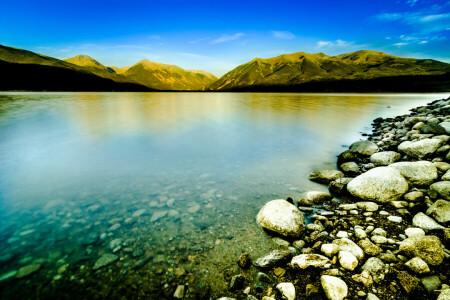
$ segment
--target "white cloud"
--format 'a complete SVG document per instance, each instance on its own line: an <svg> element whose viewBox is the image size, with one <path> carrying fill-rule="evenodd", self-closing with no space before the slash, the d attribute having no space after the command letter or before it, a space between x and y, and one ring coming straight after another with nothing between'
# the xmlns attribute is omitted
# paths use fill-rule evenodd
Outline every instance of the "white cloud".
<svg viewBox="0 0 450 300"><path fill-rule="evenodd" d="M335 41L320 41L317 43L317 47L320 48L332 47L333 46L340 47L344 47L353 46L354 44L354 42L350 42L339 39Z"/></svg>
<svg viewBox="0 0 450 300"><path fill-rule="evenodd" d="M415 6L417 4L418 0L407 0L406 3L410 6Z"/></svg>
<svg viewBox="0 0 450 300"><path fill-rule="evenodd" d="M450 14L435 14L433 15L428 15L424 16L419 19L422 22L433 22L438 20L450 18Z"/></svg>
<svg viewBox="0 0 450 300"><path fill-rule="evenodd" d="M408 43L396 43L392 45L395 46L400 47L408 45Z"/></svg>
<svg viewBox="0 0 450 300"><path fill-rule="evenodd" d="M428 43L428 41L420 41L419 44L424 44Z"/></svg>
<svg viewBox="0 0 450 300"><path fill-rule="evenodd" d="M246 34L243 33L236 33L232 35L223 35L220 37L211 41L212 44L215 44L229 42L240 39L240 38Z"/></svg>
<svg viewBox="0 0 450 300"><path fill-rule="evenodd" d="M292 33L288 31L270 31L270 32L275 38L282 39L291 39L295 38L295 35Z"/></svg>

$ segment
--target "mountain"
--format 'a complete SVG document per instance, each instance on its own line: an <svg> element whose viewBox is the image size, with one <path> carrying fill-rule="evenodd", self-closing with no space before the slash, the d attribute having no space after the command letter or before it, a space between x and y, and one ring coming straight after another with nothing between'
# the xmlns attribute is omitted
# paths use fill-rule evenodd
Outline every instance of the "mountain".
<svg viewBox="0 0 450 300"><path fill-rule="evenodd" d="M217 77L207 72L198 70L186 70L177 66L153 62L144 59L132 66L115 70L117 73L124 76L129 79L149 87L161 90L203 90L217 80Z"/></svg>
<svg viewBox="0 0 450 300"><path fill-rule="evenodd" d="M0 90L33 90L40 91L44 90L51 91L151 91L150 88L134 83L118 82L112 79L102 77L95 74L83 67L75 65L71 63L35 53L29 51L0 45L0 72L2 79L0 82Z"/></svg>
<svg viewBox="0 0 450 300"><path fill-rule="evenodd" d="M398 83L405 84L411 80L418 84L424 80L423 76L435 75L434 79L443 80L445 85L448 85L448 77L446 73L450 72L450 64L428 59L417 59L396 57L380 52L362 50L360 51L334 56L329 56L322 53L312 54L301 52L283 55L266 59L257 58L232 70L223 76L209 87L210 90L259 90L264 91L268 90L311 91L349 91L363 87L356 85L352 86L351 82L369 86L368 91L378 91L383 90L383 86L379 87L377 83L389 83L389 79L395 78ZM342 90L337 82L345 83L346 88Z"/></svg>

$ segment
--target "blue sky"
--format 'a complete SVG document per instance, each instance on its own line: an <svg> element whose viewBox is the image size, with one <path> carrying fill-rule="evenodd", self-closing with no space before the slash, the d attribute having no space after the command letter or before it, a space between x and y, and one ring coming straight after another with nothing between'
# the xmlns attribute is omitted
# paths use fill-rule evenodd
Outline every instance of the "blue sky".
<svg viewBox="0 0 450 300"><path fill-rule="evenodd" d="M327 1L323 0L307 1L224 0L194 1L164 0L160 1L128 0L41 0L9 1L3 0L0 16L0 44L22 48L58 58L66 58L80 54L90 55L105 65L112 65L120 67L131 65L144 58L158 62L175 64L187 69L201 69L220 75L256 57L269 57L302 51L313 53L322 52L329 55L335 55L363 49L382 51L394 55L421 58L431 58L450 62L450 1L408 0Z"/></svg>

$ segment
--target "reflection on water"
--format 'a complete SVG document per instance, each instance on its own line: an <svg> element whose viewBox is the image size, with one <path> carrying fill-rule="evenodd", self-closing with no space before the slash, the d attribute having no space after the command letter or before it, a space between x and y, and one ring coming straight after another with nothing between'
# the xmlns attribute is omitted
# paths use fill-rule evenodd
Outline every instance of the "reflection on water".
<svg viewBox="0 0 450 300"><path fill-rule="evenodd" d="M235 272L235 260L245 250L256 256L275 246L255 224L254 217L263 203L274 198L298 197L305 190L325 188L306 180L306 174L318 168L334 167L334 158L346 145L359 138L359 131L368 130L371 119L405 113L409 108L449 96L441 94L301 94L209 93L0 93L0 195L1 199L0 244L0 298L40 296L70 298L71 291L83 291L88 295L99 297L135 296L148 297L165 297L172 294L177 285L188 283L194 295L218 295L226 289L225 277Z"/></svg>

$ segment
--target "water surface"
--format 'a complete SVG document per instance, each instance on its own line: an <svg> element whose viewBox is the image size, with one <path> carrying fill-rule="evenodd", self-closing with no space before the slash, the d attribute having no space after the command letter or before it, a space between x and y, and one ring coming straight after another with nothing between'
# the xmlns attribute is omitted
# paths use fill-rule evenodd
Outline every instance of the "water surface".
<svg viewBox="0 0 450 300"><path fill-rule="evenodd" d="M290 197L297 199L306 190L327 190L322 186L308 181L305 176L312 171L324 168L335 168L335 156L351 143L361 138L361 132L369 132L371 119L407 113L410 108L443 98L449 94L339 94L225 93L0 93L0 249L0 275L11 274L25 266L34 265L38 270L23 278L0 279L0 298L74 297L74 292L81 291L89 297L103 297L154 298L172 295L177 285L187 283L193 295L226 295L226 279L239 272L235 261L242 252L248 251L255 257L277 246L255 224L254 218L260 208L267 200ZM112 252L119 259L104 268L92 269L100 256Z"/></svg>

